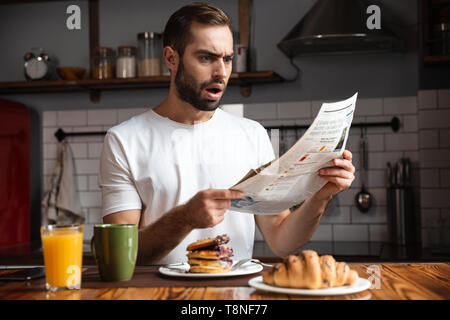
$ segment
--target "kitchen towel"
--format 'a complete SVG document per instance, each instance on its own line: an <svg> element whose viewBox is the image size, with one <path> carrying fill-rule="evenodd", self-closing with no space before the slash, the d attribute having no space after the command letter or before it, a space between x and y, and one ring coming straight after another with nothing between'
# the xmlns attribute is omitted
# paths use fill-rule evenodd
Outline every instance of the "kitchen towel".
<svg viewBox="0 0 450 320"><path fill-rule="evenodd" d="M44 195L42 203L42 225L53 224L63 225L72 224L82 224L85 219L76 185L75 171L72 150L68 142L64 140L61 144L56 166L51 179L51 187Z"/></svg>

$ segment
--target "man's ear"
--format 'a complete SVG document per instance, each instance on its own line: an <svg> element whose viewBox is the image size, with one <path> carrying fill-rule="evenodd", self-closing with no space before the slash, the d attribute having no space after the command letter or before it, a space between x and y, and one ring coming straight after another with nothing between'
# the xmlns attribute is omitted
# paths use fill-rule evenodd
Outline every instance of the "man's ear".
<svg viewBox="0 0 450 320"><path fill-rule="evenodd" d="M163 51L163 55L165 63L168 68L172 73L176 73L176 71L178 67L179 61L179 57L178 52L173 49L172 47L168 46L166 46Z"/></svg>

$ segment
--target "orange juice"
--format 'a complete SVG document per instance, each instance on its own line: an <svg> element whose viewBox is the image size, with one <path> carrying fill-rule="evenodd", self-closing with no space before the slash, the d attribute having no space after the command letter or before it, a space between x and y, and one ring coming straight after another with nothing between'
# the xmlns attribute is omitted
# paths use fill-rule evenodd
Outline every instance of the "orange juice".
<svg viewBox="0 0 450 320"><path fill-rule="evenodd" d="M83 243L83 225L79 226L51 226L43 227L41 231L42 240L46 273L47 289L56 290L60 288L79 289L81 284L81 275Z"/></svg>

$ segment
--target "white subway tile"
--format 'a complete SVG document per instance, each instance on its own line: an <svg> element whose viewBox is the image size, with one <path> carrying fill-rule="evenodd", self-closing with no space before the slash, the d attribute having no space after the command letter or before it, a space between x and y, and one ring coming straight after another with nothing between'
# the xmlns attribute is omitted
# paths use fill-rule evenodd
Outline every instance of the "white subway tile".
<svg viewBox="0 0 450 320"><path fill-rule="evenodd" d="M306 118L310 118L311 116L311 102L309 101L305 101L301 102L287 102L279 103L277 104L278 114L278 118L281 119Z"/></svg>
<svg viewBox="0 0 450 320"><path fill-rule="evenodd" d="M98 158L100 157L103 145L103 143L89 143L88 146L88 157L91 158Z"/></svg>
<svg viewBox="0 0 450 320"><path fill-rule="evenodd" d="M340 224L350 223L350 206L336 206L333 210L331 215L323 215L321 219L321 224L325 224L342 223ZM325 213L326 213L330 211L326 211Z"/></svg>
<svg viewBox="0 0 450 320"><path fill-rule="evenodd" d="M440 169L440 177L439 175L440 181L440 187L445 188L450 188L450 169Z"/></svg>
<svg viewBox="0 0 450 320"><path fill-rule="evenodd" d="M382 169L377 170L373 169L375 170L369 170L367 173L367 181L366 181L368 188L383 188L387 186L387 180L386 176L387 174L386 170L382 170Z"/></svg>
<svg viewBox="0 0 450 320"><path fill-rule="evenodd" d="M99 170L99 159L77 159L79 160L75 160L76 172L81 175L86 174L98 174Z"/></svg>
<svg viewBox="0 0 450 320"><path fill-rule="evenodd" d="M43 146L43 158L46 159L57 159L58 153L58 144L54 143L44 143Z"/></svg>
<svg viewBox="0 0 450 320"><path fill-rule="evenodd" d="M92 239L93 235L93 231L94 225L92 224L84 224L83 239L86 241L90 241ZM90 252L90 248L88 248L89 253Z"/></svg>
<svg viewBox="0 0 450 320"><path fill-rule="evenodd" d="M420 149L429 149L438 148L439 146L439 132L437 129L433 130L427 130L420 130L419 133L419 143Z"/></svg>
<svg viewBox="0 0 450 320"><path fill-rule="evenodd" d="M227 104L225 105L221 105L220 108L225 111L238 117L243 117L244 113L244 105L242 104Z"/></svg>
<svg viewBox="0 0 450 320"><path fill-rule="evenodd" d="M83 207L101 207L102 205L102 199L101 192L94 191L90 191L86 192L82 191L84 192L79 192L80 200Z"/></svg>
<svg viewBox="0 0 450 320"><path fill-rule="evenodd" d="M74 158L76 159L80 159L88 157L87 156L87 144L85 143L73 143L73 142L69 144L72 150Z"/></svg>
<svg viewBox="0 0 450 320"><path fill-rule="evenodd" d="M369 232L370 236L369 241L374 242L388 242L389 240L388 228L386 224L372 224L374 225L369 225Z"/></svg>
<svg viewBox="0 0 450 320"><path fill-rule="evenodd" d="M384 112L385 115L389 115L410 114L417 114L417 96L412 96L410 97L398 97L384 98L383 102Z"/></svg>
<svg viewBox="0 0 450 320"><path fill-rule="evenodd" d="M150 109L148 108L129 108L125 109L119 109L117 110L118 116L118 123L120 123L127 120L148 110Z"/></svg>
<svg viewBox="0 0 450 320"><path fill-rule="evenodd" d="M98 175L90 175L88 179L89 183L89 190L95 191L99 191L101 190L98 185Z"/></svg>
<svg viewBox="0 0 450 320"><path fill-rule="evenodd" d="M450 128L450 109L441 109L437 110L421 110L419 113L419 128L422 129L445 128Z"/></svg>
<svg viewBox="0 0 450 320"><path fill-rule="evenodd" d="M43 162L43 175L52 175L55 169L56 163L56 159L45 159Z"/></svg>
<svg viewBox="0 0 450 320"><path fill-rule="evenodd" d="M442 148L450 148L450 129L440 129L439 132L440 139L439 140L441 149ZM450 119L449 120L450 122Z"/></svg>
<svg viewBox="0 0 450 320"><path fill-rule="evenodd" d="M319 224L316 229L310 240L311 241L331 241L333 240L332 233L332 225L330 224Z"/></svg>
<svg viewBox="0 0 450 320"><path fill-rule="evenodd" d="M56 120L57 116L57 115L56 111L44 111L42 114L42 123L43 127L53 127L57 126Z"/></svg>
<svg viewBox="0 0 450 320"><path fill-rule="evenodd" d="M385 134L385 143L386 151L407 150L418 150L418 138L417 134L413 133L396 133L392 134Z"/></svg>
<svg viewBox="0 0 450 320"><path fill-rule="evenodd" d="M400 159L403 155L404 154L400 151L395 151L397 152L373 152L369 153L369 162L368 160L369 169L386 169L387 167L387 162L390 162L392 166L392 164Z"/></svg>
<svg viewBox="0 0 450 320"><path fill-rule="evenodd" d="M437 91L435 90L426 90L422 91L418 91L418 105L419 109L436 109L438 105L437 102Z"/></svg>
<svg viewBox="0 0 450 320"><path fill-rule="evenodd" d="M404 132L417 132L418 130L418 119L417 115L405 115L403 116L402 117L402 126L401 130Z"/></svg>
<svg viewBox="0 0 450 320"><path fill-rule="evenodd" d="M255 104L245 104L244 111L244 117L255 120L270 119L277 119L277 111L276 104L274 103L259 103Z"/></svg>
<svg viewBox="0 0 450 320"><path fill-rule="evenodd" d="M421 208L450 208L450 189L428 189L422 188L420 194Z"/></svg>
<svg viewBox="0 0 450 320"><path fill-rule="evenodd" d="M446 208L442 209L441 210L441 221L446 228L450 227L450 209Z"/></svg>
<svg viewBox="0 0 450 320"><path fill-rule="evenodd" d="M369 241L369 233L367 225L341 225L335 224L337 225L333 225L333 241Z"/></svg>
<svg viewBox="0 0 450 320"><path fill-rule="evenodd" d="M450 149L429 149L425 151L420 153L420 162L421 168L449 168L450 166Z"/></svg>
<svg viewBox="0 0 450 320"><path fill-rule="evenodd" d="M271 126L276 127L287 126L296 125L296 124L295 120L291 119L284 119L282 120L257 120L262 126L267 127Z"/></svg>
<svg viewBox="0 0 450 320"><path fill-rule="evenodd" d="M434 209L424 208L422 209L421 210L421 226L422 228L435 227L439 227L440 225L440 209Z"/></svg>
<svg viewBox="0 0 450 320"><path fill-rule="evenodd" d="M76 176L77 181L78 191L87 191L88 189L88 187L87 176L79 175Z"/></svg>
<svg viewBox="0 0 450 320"><path fill-rule="evenodd" d="M438 90L438 107L441 109L450 109L450 89L442 89Z"/></svg>
<svg viewBox="0 0 450 320"><path fill-rule="evenodd" d="M113 125L117 124L117 110L115 109L108 109L106 110L88 110L88 125Z"/></svg>
<svg viewBox="0 0 450 320"><path fill-rule="evenodd" d="M422 168L420 171L420 186L423 188L435 188L439 187L439 169L428 169Z"/></svg>
<svg viewBox="0 0 450 320"><path fill-rule="evenodd" d="M383 99L381 98L373 98L369 99L358 99L355 109L355 116L381 115L383 115Z"/></svg>
<svg viewBox="0 0 450 320"><path fill-rule="evenodd" d="M351 223L354 224L379 223L387 223L387 207L384 205L378 205L378 200L371 189L369 191L375 199L371 208L368 212L364 213L360 212L356 206L351 206Z"/></svg>
<svg viewBox="0 0 450 320"><path fill-rule="evenodd" d="M385 151L384 135L380 134L369 134L366 137L367 152L376 151Z"/></svg>
<svg viewBox="0 0 450 320"><path fill-rule="evenodd" d="M83 126L87 125L87 111L83 110L79 110L71 111L73 110L69 111L58 111L57 114L57 125L60 126Z"/></svg>
<svg viewBox="0 0 450 320"><path fill-rule="evenodd" d="M353 205L354 201L354 198L357 192L359 192L360 191L354 188L350 188L348 189L343 191L338 194L339 200L338 200L340 205L343 206L349 206Z"/></svg>
<svg viewBox="0 0 450 320"><path fill-rule="evenodd" d="M102 214L102 208L97 208L93 207L95 208L89 208L87 216L88 223L96 224L100 224L103 223Z"/></svg>
<svg viewBox="0 0 450 320"><path fill-rule="evenodd" d="M263 241L264 239L264 238L258 227L255 227L255 241Z"/></svg>

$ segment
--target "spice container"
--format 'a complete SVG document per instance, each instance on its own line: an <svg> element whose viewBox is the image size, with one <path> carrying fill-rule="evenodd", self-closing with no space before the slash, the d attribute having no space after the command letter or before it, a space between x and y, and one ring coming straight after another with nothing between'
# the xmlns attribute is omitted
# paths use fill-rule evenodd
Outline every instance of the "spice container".
<svg viewBox="0 0 450 320"><path fill-rule="evenodd" d="M138 42L139 46L138 51L138 73L139 77L152 76L158 76L162 73L161 69L162 51L162 37L160 33L150 32L144 32L138 34Z"/></svg>
<svg viewBox="0 0 450 320"><path fill-rule="evenodd" d="M115 57L114 50L108 47L97 47L94 51L92 58L92 77L95 79L109 79L113 78L114 74Z"/></svg>
<svg viewBox="0 0 450 320"><path fill-rule="evenodd" d="M118 56L116 62L116 78L132 78L136 77L136 47L132 46L118 46Z"/></svg>

